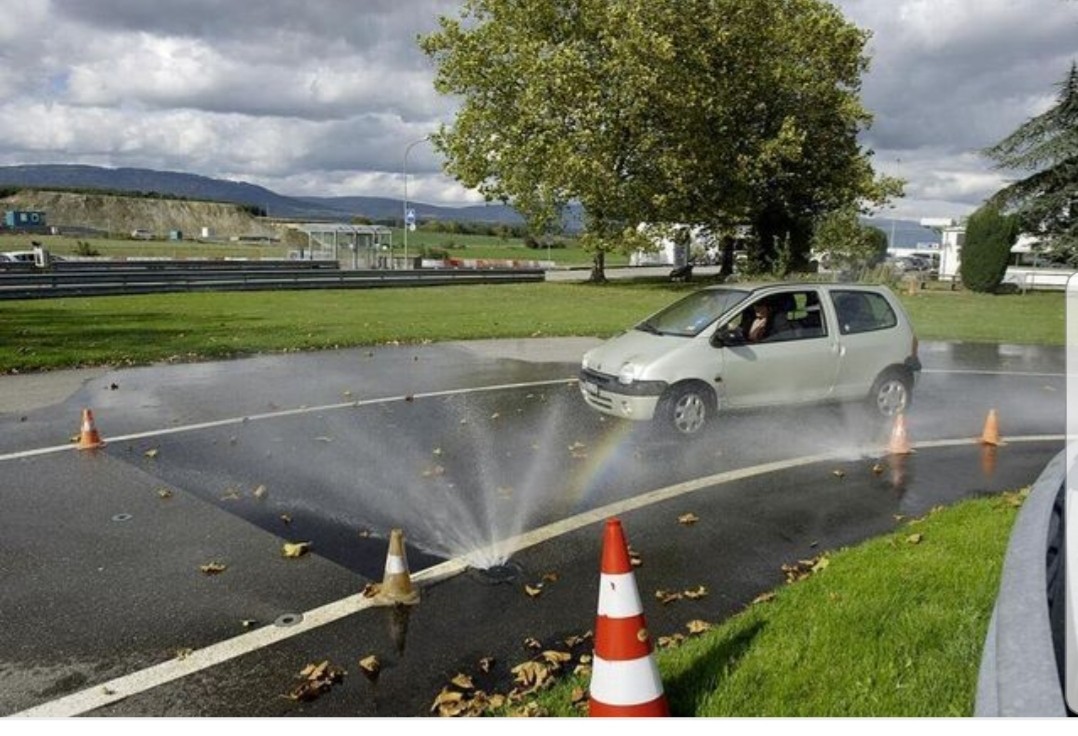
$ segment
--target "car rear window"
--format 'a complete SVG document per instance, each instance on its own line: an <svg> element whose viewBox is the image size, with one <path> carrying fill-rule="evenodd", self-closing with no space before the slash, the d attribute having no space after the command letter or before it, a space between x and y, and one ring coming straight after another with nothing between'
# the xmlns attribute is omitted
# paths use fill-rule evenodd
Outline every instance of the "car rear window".
<svg viewBox="0 0 1078 736"><path fill-rule="evenodd" d="M897 316L885 297L877 293L862 291L833 291L831 296L835 308L841 334L853 334L872 331L894 327L897 323Z"/></svg>

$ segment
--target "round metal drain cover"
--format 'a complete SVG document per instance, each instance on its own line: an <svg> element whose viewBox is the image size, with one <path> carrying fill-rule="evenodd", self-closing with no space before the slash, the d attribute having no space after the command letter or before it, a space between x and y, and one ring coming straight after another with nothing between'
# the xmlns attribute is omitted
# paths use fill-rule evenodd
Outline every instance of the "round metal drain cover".
<svg viewBox="0 0 1078 736"><path fill-rule="evenodd" d="M111 520L115 522L124 522L128 521L133 518L131 514L127 513L120 513L113 516Z"/></svg>
<svg viewBox="0 0 1078 736"><path fill-rule="evenodd" d="M274 625L280 627L286 627L293 626L299 623L303 620L303 615L296 613L288 613L280 616L274 621Z"/></svg>
<svg viewBox="0 0 1078 736"><path fill-rule="evenodd" d="M513 561L485 568L469 568L468 574L474 579L484 584L493 585L511 583L520 578L524 572L521 565Z"/></svg>

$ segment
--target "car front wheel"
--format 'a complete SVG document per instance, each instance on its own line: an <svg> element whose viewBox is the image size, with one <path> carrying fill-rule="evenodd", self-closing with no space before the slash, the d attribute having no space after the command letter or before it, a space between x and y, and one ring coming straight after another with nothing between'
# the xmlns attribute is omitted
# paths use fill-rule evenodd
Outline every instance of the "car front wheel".
<svg viewBox="0 0 1078 736"><path fill-rule="evenodd" d="M662 419L669 430L678 435L693 436L700 434L708 424L715 403L707 387L690 384L673 387L671 392L663 401Z"/></svg>
<svg viewBox="0 0 1078 736"><path fill-rule="evenodd" d="M897 371L884 372L876 381L869 398L871 404L879 415L885 417L893 417L908 409L911 399L911 384L909 378Z"/></svg>

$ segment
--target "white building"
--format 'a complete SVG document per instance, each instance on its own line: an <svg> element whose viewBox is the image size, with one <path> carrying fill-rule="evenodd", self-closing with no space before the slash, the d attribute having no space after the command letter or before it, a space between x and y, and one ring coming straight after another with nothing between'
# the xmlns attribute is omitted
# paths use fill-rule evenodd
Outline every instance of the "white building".
<svg viewBox="0 0 1078 736"><path fill-rule="evenodd" d="M1011 248L1012 260L1008 266L1002 283L1011 284L1024 291L1030 289L1064 289L1068 279L1076 270L1040 263L1039 259L1038 240L1023 233ZM961 250L965 242L966 224L957 220L941 218L927 218L920 221L921 226L934 229L941 233L939 275L940 280L958 282L960 277Z"/></svg>

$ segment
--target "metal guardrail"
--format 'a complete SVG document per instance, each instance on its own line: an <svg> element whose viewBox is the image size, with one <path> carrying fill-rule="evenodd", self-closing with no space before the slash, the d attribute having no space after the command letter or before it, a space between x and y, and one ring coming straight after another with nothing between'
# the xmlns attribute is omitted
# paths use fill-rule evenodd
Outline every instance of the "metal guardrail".
<svg viewBox="0 0 1078 736"><path fill-rule="evenodd" d="M495 283L514 283L544 281L546 273L536 269L341 270L335 265L308 265L315 262L282 262L272 265L256 262L203 262L196 266L191 262L147 262L116 262L106 267L90 268L70 262L55 263L48 271L0 270L0 300L203 291L227 291L376 288Z"/></svg>

